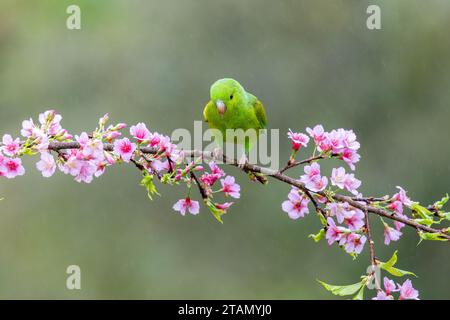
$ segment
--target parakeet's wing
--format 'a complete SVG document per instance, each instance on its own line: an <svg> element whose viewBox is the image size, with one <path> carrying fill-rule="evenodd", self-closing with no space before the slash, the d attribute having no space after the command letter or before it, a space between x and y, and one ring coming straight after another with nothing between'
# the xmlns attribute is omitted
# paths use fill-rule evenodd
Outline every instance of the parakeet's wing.
<svg viewBox="0 0 450 320"><path fill-rule="evenodd" d="M253 107L255 111L256 116L260 125L261 129L266 129L267 127L267 119L264 107L262 103L257 99L256 100L253 104Z"/></svg>
<svg viewBox="0 0 450 320"><path fill-rule="evenodd" d="M205 122L208 122L207 115L207 109L212 107L213 102L211 101L209 101L206 105L203 111L203 117Z"/></svg>

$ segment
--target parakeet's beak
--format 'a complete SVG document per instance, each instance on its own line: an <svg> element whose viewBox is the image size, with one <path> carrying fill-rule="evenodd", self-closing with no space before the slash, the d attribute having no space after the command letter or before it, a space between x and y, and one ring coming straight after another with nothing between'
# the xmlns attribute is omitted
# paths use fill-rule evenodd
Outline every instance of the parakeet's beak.
<svg viewBox="0 0 450 320"><path fill-rule="evenodd" d="M216 100L216 107L218 112L222 117L226 111L227 108L225 104L222 100Z"/></svg>

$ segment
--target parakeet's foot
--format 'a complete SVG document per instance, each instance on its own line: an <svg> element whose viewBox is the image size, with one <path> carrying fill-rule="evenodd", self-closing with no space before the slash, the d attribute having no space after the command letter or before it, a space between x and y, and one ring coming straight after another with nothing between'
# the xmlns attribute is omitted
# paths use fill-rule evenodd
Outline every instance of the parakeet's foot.
<svg viewBox="0 0 450 320"><path fill-rule="evenodd" d="M215 148L213 151L213 158L216 162L219 161L223 161L223 150L220 148Z"/></svg>
<svg viewBox="0 0 450 320"><path fill-rule="evenodd" d="M241 170L244 169L244 168L248 162L248 160L245 154L243 154L239 160L238 162L238 166Z"/></svg>

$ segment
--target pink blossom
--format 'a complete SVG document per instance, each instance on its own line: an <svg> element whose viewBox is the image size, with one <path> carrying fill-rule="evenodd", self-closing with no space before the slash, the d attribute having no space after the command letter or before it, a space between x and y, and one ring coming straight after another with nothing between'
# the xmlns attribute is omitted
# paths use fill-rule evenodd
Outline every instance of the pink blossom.
<svg viewBox="0 0 450 320"><path fill-rule="evenodd" d="M403 214L403 204L402 202L397 200L398 201L394 201L386 207L393 211L399 214Z"/></svg>
<svg viewBox="0 0 450 320"><path fill-rule="evenodd" d="M216 175L219 179L220 178L224 176L225 176L225 172L213 161L212 160L209 164L209 166L211 170L212 174Z"/></svg>
<svg viewBox="0 0 450 320"><path fill-rule="evenodd" d="M18 152L20 148L20 139L18 138L17 137L14 141L10 134L5 134L2 139L3 147L2 145L1 149L5 155L10 156L15 156Z"/></svg>
<svg viewBox="0 0 450 320"><path fill-rule="evenodd" d="M221 191L225 193L225 194L234 198L240 198L240 187L239 185L235 183L235 178L231 176L228 176L223 179L220 180L222 186L222 190Z"/></svg>
<svg viewBox="0 0 450 320"><path fill-rule="evenodd" d="M396 288L394 281L389 279L386 277L385 276L383 280L385 289L387 295L390 295L391 292L399 291Z"/></svg>
<svg viewBox="0 0 450 320"><path fill-rule="evenodd" d="M158 145L160 142L163 136L156 132L152 134L151 133L150 142L150 147L154 147Z"/></svg>
<svg viewBox="0 0 450 320"><path fill-rule="evenodd" d="M104 154L103 143L101 140L95 139L89 139L86 144L82 149L82 152L85 157L89 159L103 160L104 158Z"/></svg>
<svg viewBox="0 0 450 320"><path fill-rule="evenodd" d="M377 296L371 299L374 300L392 300L394 299L393 296L389 295L385 292L381 290L377 292Z"/></svg>
<svg viewBox="0 0 450 320"><path fill-rule="evenodd" d="M355 170L355 166L354 164L358 162L360 159L360 155L355 151L351 149L345 149L342 153L341 157L340 158L346 162L349 167L353 170Z"/></svg>
<svg viewBox="0 0 450 320"><path fill-rule="evenodd" d="M221 204L219 203L215 203L215 207L218 209L223 210L225 212L230 208L233 203L234 202L226 202Z"/></svg>
<svg viewBox="0 0 450 320"><path fill-rule="evenodd" d="M31 118L28 120L24 120L22 123L21 135L26 138L31 137L33 134L33 130L35 127L35 126L32 119Z"/></svg>
<svg viewBox="0 0 450 320"><path fill-rule="evenodd" d="M414 289L410 280L408 279L401 285L398 284L398 288L400 292L399 300L419 300L419 294L418 290Z"/></svg>
<svg viewBox="0 0 450 320"><path fill-rule="evenodd" d="M346 225L347 225L349 229L354 231L359 230L363 227L365 223L364 220L364 214L361 210L357 209L352 210L348 211L344 214L344 221Z"/></svg>
<svg viewBox="0 0 450 320"><path fill-rule="evenodd" d="M9 179L15 178L15 177L24 175L25 174L25 170L23 166L20 158L5 158L4 157L2 166L4 169L0 171L4 171L4 176Z"/></svg>
<svg viewBox="0 0 450 320"><path fill-rule="evenodd" d="M305 166L304 169L305 174L300 177L300 181L305 184L306 187L311 190L315 192L317 192L323 190L326 186L329 180L325 177L321 177L320 174L320 166L316 161L309 166Z"/></svg>
<svg viewBox="0 0 450 320"><path fill-rule="evenodd" d="M321 144L327 139L327 134L324 130L323 126L321 125L317 125L312 129L308 127L306 130L308 134L312 137L316 145L320 145Z"/></svg>
<svg viewBox="0 0 450 320"><path fill-rule="evenodd" d="M208 186L213 186L215 182L219 179L219 176L215 174L209 173L204 173L200 178L201 181Z"/></svg>
<svg viewBox="0 0 450 320"><path fill-rule="evenodd" d="M114 143L114 153L122 158L124 162L128 163L131 159L135 150L136 150L136 144L129 142L131 141L127 138L122 138L124 139L116 140Z"/></svg>
<svg viewBox="0 0 450 320"><path fill-rule="evenodd" d="M288 196L288 200L284 201L282 204L282 210L286 212L291 219L295 220L301 217L303 218L305 214L309 214L308 204L310 200L306 198L299 194L299 190L296 188L292 188Z"/></svg>
<svg viewBox="0 0 450 320"><path fill-rule="evenodd" d="M359 194L358 193L357 189L361 186L361 181L355 178L354 174L346 174L345 177L344 181L344 185L345 189L355 195Z"/></svg>
<svg viewBox="0 0 450 320"><path fill-rule="evenodd" d="M346 236L345 248L346 252L360 254L363 248L366 241L366 236L353 233L351 233Z"/></svg>
<svg viewBox="0 0 450 320"><path fill-rule="evenodd" d="M169 168L169 163L166 159L166 161L157 160L153 160L150 165L150 166L154 171L159 172L164 170L168 170Z"/></svg>
<svg viewBox="0 0 450 320"><path fill-rule="evenodd" d="M400 237L402 234L403 233L391 227L389 227L386 223L384 226L384 244L388 246L391 241L396 241L400 239Z"/></svg>
<svg viewBox="0 0 450 320"><path fill-rule="evenodd" d="M339 223L343 223L346 215L350 208L349 204L345 202L344 203L340 202L332 202L327 204L327 208L330 210L330 214L331 216L335 216L338 222Z"/></svg>
<svg viewBox="0 0 450 320"><path fill-rule="evenodd" d="M326 238L328 242L329 246L330 245L337 241L340 241L343 236L345 233L345 228L336 226L334 220L330 217L328 217L327 220L328 225L326 233Z"/></svg>
<svg viewBox="0 0 450 320"><path fill-rule="evenodd" d="M187 211L193 215L197 215L199 212L199 202L197 201L193 201L188 197L184 199L181 199L174 204L173 209L176 211L180 212L180 214L184 216L186 212Z"/></svg>
<svg viewBox="0 0 450 320"><path fill-rule="evenodd" d="M399 190L399 192L393 195L393 200L401 202L402 204L406 206L409 206L413 203L407 195L406 192L402 187L398 186L397 187Z"/></svg>
<svg viewBox="0 0 450 320"><path fill-rule="evenodd" d="M356 141L356 136L353 130L344 130L342 143L345 148L350 149L355 151L359 149L360 147L360 143Z"/></svg>
<svg viewBox="0 0 450 320"><path fill-rule="evenodd" d="M40 161L36 163L36 168L41 172L44 177L51 177L54 173L56 169L56 165L55 161L53 157L50 153L46 152L42 152L44 153L41 153Z"/></svg>
<svg viewBox="0 0 450 320"><path fill-rule="evenodd" d="M178 158L179 152L176 148L176 145L172 143L171 142L170 138L167 136L161 136L157 139L159 139L158 148L159 146L159 152L163 153L166 157L171 158L173 162L174 161Z"/></svg>
<svg viewBox="0 0 450 320"><path fill-rule="evenodd" d="M292 141L292 150L293 148L296 152L297 151L302 147L307 147L307 145L309 141L309 137L306 135L302 133L298 133L294 132L293 133L291 129L289 129L288 136Z"/></svg>
<svg viewBox="0 0 450 320"><path fill-rule="evenodd" d="M332 170L331 181L332 185L336 186L341 189L344 189L345 185L346 177L346 173L344 168L342 167L338 167L340 168L333 168Z"/></svg>
<svg viewBox="0 0 450 320"><path fill-rule="evenodd" d="M144 123L139 123L134 126L131 126L130 130L130 134L140 143L141 143L145 140L150 140L151 136L150 131L149 131Z"/></svg>
<svg viewBox="0 0 450 320"><path fill-rule="evenodd" d="M83 161L78 159L75 154L68 157L68 158L63 165L60 165L59 168L63 173L68 174L69 174L75 177L75 176L79 175L79 174L81 170Z"/></svg>
<svg viewBox="0 0 450 320"><path fill-rule="evenodd" d="M87 133L85 132L83 132L80 136L76 135L75 138L78 143L79 143L81 148L84 148L87 144L89 141L89 137Z"/></svg>
<svg viewBox="0 0 450 320"><path fill-rule="evenodd" d="M97 169L95 162L91 161L80 161L81 165L78 175L75 176L75 181L88 183L92 182L95 173Z"/></svg>
<svg viewBox="0 0 450 320"><path fill-rule="evenodd" d="M328 183L328 178L324 176L320 177L321 176L317 176L308 184L306 184L306 187L312 191L317 192L321 191L325 189Z"/></svg>

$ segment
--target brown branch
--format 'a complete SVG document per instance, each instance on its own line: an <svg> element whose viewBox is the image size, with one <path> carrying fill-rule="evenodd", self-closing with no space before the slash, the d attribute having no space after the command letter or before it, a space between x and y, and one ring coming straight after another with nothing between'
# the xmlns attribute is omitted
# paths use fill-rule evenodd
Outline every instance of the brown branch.
<svg viewBox="0 0 450 320"><path fill-rule="evenodd" d="M368 211L366 210L364 211L365 219L365 227L367 235L367 240L369 244L369 248L370 258L372 269L370 273L369 272L369 276L374 277L375 286L378 291L381 290L381 285L380 287L379 279L377 279L375 271L376 269L377 263L375 255L374 246L374 242L372 236L370 224Z"/></svg>
<svg viewBox="0 0 450 320"><path fill-rule="evenodd" d="M381 208L374 207L369 204L372 200L377 201L381 199L380 201L386 201L386 198L368 198L360 199L338 194L333 194L332 197L335 201L344 202L365 212L365 211L393 220L397 221L421 231L438 234L445 239L450 240L450 235L442 230L435 229L418 223L410 219L395 216L390 212ZM223 155L222 162L239 168L243 171L263 174L271 177L277 180L298 188L304 192L314 193L322 196L326 196L326 194L322 192L313 192L305 187L303 183L284 174L278 171L262 167L249 163L247 163L240 168L236 159L230 159ZM217 160L212 152L193 150L184 150L184 157L202 157L202 159ZM80 145L76 142L53 142L49 144L49 150L59 150L80 148ZM139 148L142 153L153 154L157 154L157 149L148 147ZM112 144L106 143L104 146L105 151L112 151L113 147ZM314 161L310 159L302 160L304 161Z"/></svg>

